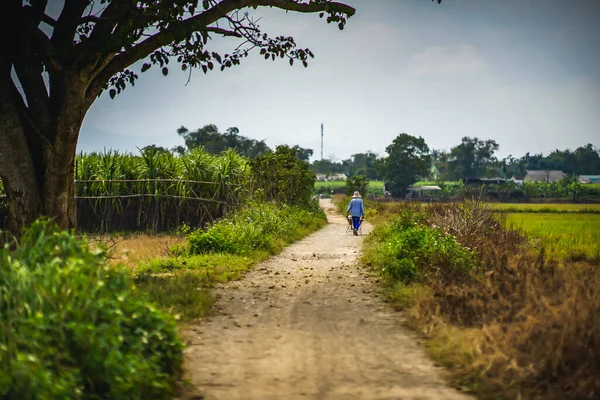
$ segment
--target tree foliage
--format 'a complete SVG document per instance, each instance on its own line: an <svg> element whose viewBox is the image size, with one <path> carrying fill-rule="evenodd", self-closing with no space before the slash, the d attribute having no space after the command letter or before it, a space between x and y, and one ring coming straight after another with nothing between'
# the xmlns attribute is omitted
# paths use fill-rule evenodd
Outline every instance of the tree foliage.
<svg viewBox="0 0 600 400"><path fill-rule="evenodd" d="M380 169L384 177L386 189L394 196L401 196L404 190L409 186L417 181L420 176L424 176L429 172L430 161L429 148L422 137L417 137L402 133L395 138L391 145L386 148L387 155L389 156L381 160Z"/></svg>
<svg viewBox="0 0 600 400"><path fill-rule="evenodd" d="M573 151L568 149L562 150L556 149L548 155L538 154L532 155L528 152L522 157L517 159L510 156L499 166L503 169L505 176L509 177L514 176L523 177L527 170L561 170L567 174L590 175L600 174L600 149L596 148L591 144L579 147Z"/></svg>
<svg viewBox="0 0 600 400"><path fill-rule="evenodd" d="M460 144L451 148L450 153L440 152L437 156L439 161L438 168L442 174L450 180L457 180L462 178L485 177L488 166L497 161L493 154L498 150L499 146L495 140L481 140L476 137L463 137Z"/></svg>
<svg viewBox="0 0 600 400"><path fill-rule="evenodd" d="M326 175L330 175L340 173L345 173L346 171L345 166L342 164L344 163L336 162L326 159L322 160L316 160L311 163L310 167L312 172Z"/></svg>
<svg viewBox="0 0 600 400"><path fill-rule="evenodd" d="M276 151L257 157L250 162L253 182L255 189L260 189L265 199L269 201L273 200L293 205L305 206L311 202L312 192L315 180L315 177L309 168L309 163L298 159L296 150L287 146L277 146Z"/></svg>
<svg viewBox="0 0 600 400"><path fill-rule="evenodd" d="M319 173L327 175L338 173L345 173L347 176L352 177L356 175L363 175L373 180L380 178L376 169L377 154L370 151L370 150L365 153L358 153L354 154L348 159L338 162L334 162L330 160L320 160L314 161L311 165L311 170L315 173Z"/></svg>
<svg viewBox="0 0 600 400"><path fill-rule="evenodd" d="M491 156L480 160L476 171L476 177L496 177L509 178L514 177L521 178L525 176L527 170L560 170L570 175L593 175L600 174L600 150L591 144L579 147L574 150L566 149L562 150L557 149L547 155L527 153L518 159L510 155L502 159ZM464 174L465 170L458 161L457 153L467 154L466 148L460 145L453 148L449 154L441 150L432 150L432 158L441 175L441 179L454 180L468 176ZM494 141L478 141L485 143ZM494 146L489 146L488 150Z"/></svg>
<svg viewBox="0 0 600 400"><path fill-rule="evenodd" d="M350 177L346 180L346 195L352 195L355 191L359 191L362 197L368 195L369 179L366 175L356 175L356 176Z"/></svg>
<svg viewBox="0 0 600 400"><path fill-rule="evenodd" d="M310 157L313 155L313 149L303 148L297 145L296 145L292 148L296 151L296 155L300 160L308 162Z"/></svg>
<svg viewBox="0 0 600 400"><path fill-rule="evenodd" d="M270 149L263 140L260 141L248 138L239 134L239 129L235 127L228 128L224 133L220 133L218 129L215 125L210 124L194 131L190 131L182 126L176 131L184 140L188 150L201 147L209 153L218 155L225 151L230 149L235 150L238 154L252 158L262 155L270 151Z"/></svg>

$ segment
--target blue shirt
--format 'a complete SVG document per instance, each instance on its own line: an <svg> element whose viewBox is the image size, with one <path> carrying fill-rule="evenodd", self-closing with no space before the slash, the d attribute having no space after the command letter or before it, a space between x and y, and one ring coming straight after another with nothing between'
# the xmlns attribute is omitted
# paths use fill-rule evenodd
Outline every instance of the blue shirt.
<svg viewBox="0 0 600 400"><path fill-rule="evenodd" d="M358 198L352 198L350 202L348 207L347 212L350 212L353 217L357 217L364 216L365 214L364 207L362 199Z"/></svg>

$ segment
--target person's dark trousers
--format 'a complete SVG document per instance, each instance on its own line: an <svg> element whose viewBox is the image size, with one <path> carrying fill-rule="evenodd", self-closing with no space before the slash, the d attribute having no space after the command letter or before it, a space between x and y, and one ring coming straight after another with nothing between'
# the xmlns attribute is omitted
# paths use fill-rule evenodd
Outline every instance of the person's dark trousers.
<svg viewBox="0 0 600 400"><path fill-rule="evenodd" d="M358 217L352 216L352 221L354 230L358 230L360 226L360 217Z"/></svg>

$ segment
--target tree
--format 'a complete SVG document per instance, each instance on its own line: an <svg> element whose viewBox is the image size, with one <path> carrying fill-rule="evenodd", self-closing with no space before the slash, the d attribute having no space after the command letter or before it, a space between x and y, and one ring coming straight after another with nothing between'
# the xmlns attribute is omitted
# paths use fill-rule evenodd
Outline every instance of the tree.
<svg viewBox="0 0 600 400"><path fill-rule="evenodd" d="M167 76L169 60L175 59L183 69L200 68L206 73L217 66L222 70L236 65L255 48L266 59L287 58L292 65L297 60L305 66L313 53L308 49L298 48L293 38L284 36L268 37L245 10L265 6L305 13L320 13L330 23L336 23L343 30L347 19L356 12L352 7L328 0L305 2L298 0L119 0L66 0L57 19L47 14L48 0L3 0L0 4L1 25L0 66L0 174L7 195L12 233L16 234L40 215L47 215L64 228L75 226L74 161L80 128L87 111L99 95L106 89L112 98L137 81L138 75L128 67L140 60L144 60L141 73L156 65ZM238 38L243 42L231 52L223 55L207 49L212 34Z"/></svg>
<svg viewBox="0 0 600 400"><path fill-rule="evenodd" d="M266 200L272 200L294 205L304 206L310 204L315 180L314 174L310 171L308 162L298 159L296 150L287 146L277 146L275 152L271 152L257 157L250 162L253 184L255 193L258 189L262 191Z"/></svg>
<svg viewBox="0 0 600 400"><path fill-rule="evenodd" d="M500 147L494 140L481 140L476 137L463 137L460 144L450 149L450 153L444 154L439 154L441 161L446 162L449 174L448 178L452 180L469 177L483 177L489 164L497 161L494 155L495 151Z"/></svg>
<svg viewBox="0 0 600 400"><path fill-rule="evenodd" d="M361 153L353 154L348 161L348 170L347 172L349 176L361 175L365 175L370 179L377 179L377 172L375 166L375 162L377 158L377 154L370 151L365 152L367 153Z"/></svg>
<svg viewBox="0 0 600 400"><path fill-rule="evenodd" d="M362 175L356 175L352 177L346 179L346 195L350 196L355 192L353 191L358 191L363 197L368 194L369 180L368 176Z"/></svg>
<svg viewBox="0 0 600 400"><path fill-rule="evenodd" d="M150 145L148 145L144 147L140 150L142 153L145 152L150 151L154 153L167 153L170 151L169 150L161 146L158 146L154 144Z"/></svg>
<svg viewBox="0 0 600 400"><path fill-rule="evenodd" d="M391 145L386 148L388 156L381 161L378 167L384 178L386 190L390 192L393 196L401 196L404 190L409 186L418 180L418 176L423 176L427 174L429 170L431 159L429 153L429 148L422 137L416 137L403 133L395 138Z"/></svg>
<svg viewBox="0 0 600 400"><path fill-rule="evenodd" d="M341 173L344 172L344 166L340 163L334 162L328 159L323 160L315 160L311 165L311 171L314 173L329 175L337 173Z"/></svg>
<svg viewBox="0 0 600 400"><path fill-rule="evenodd" d="M303 148L297 145L296 145L292 147L296 152L297 157L301 160L304 161L308 162L310 158L313 154L313 149Z"/></svg>
<svg viewBox="0 0 600 400"><path fill-rule="evenodd" d="M179 135L183 138L188 150L201 147L206 151L213 154L220 154L228 150L235 150L238 154L252 158L266 153L272 150L263 142L248 138L239 134L239 129L235 127L228 128L225 133L220 133L215 125L209 124L195 131L190 131L185 127L180 127L177 131Z"/></svg>

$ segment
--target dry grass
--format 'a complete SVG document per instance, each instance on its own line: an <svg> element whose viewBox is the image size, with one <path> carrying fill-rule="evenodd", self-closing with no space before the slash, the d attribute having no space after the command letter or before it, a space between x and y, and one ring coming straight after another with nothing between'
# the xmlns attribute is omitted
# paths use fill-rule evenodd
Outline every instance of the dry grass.
<svg viewBox="0 0 600 400"><path fill-rule="evenodd" d="M428 211L427 223L441 227L447 232L453 234L463 245L473 249L480 255L480 268L466 281L455 282L441 281L434 276L429 279L426 286L406 286L398 284L390 290L393 299L401 308L409 310L410 324L426 335L429 353L448 367L460 384L466 384L482 398L531 399L600 399L600 290L600 264L595 260L584 262L563 261L560 265L547 257L543 250L533 257L521 233L508 231L503 221L494 217L494 212L489 206L472 201L458 205L435 205L424 208ZM389 205L388 209L395 209L398 205Z"/></svg>
<svg viewBox="0 0 600 400"><path fill-rule="evenodd" d="M178 235L160 234L153 235L142 233L137 233L132 235L122 236L88 236L88 241L101 245L108 249L108 262L113 265L119 264L123 264L133 269L139 265L146 263L158 258L168 258L171 254L171 248L176 245L184 246L187 242L186 238Z"/></svg>
<svg viewBox="0 0 600 400"><path fill-rule="evenodd" d="M600 284L600 270L597 265L582 264L561 269L554 263L543 263L543 256L537 260L523 259L512 265L503 266L465 285L443 285L435 281L430 284L431 296L419 300L411 312L414 324L434 341L433 353L445 361L451 360L456 373L468 381L483 381L487 390L503 394L507 398L523 397L530 398L540 395L548 399L595 399L600 395L600 294L596 289ZM469 342L457 344L455 340L447 340L452 334L460 336L468 333L473 337Z"/></svg>

